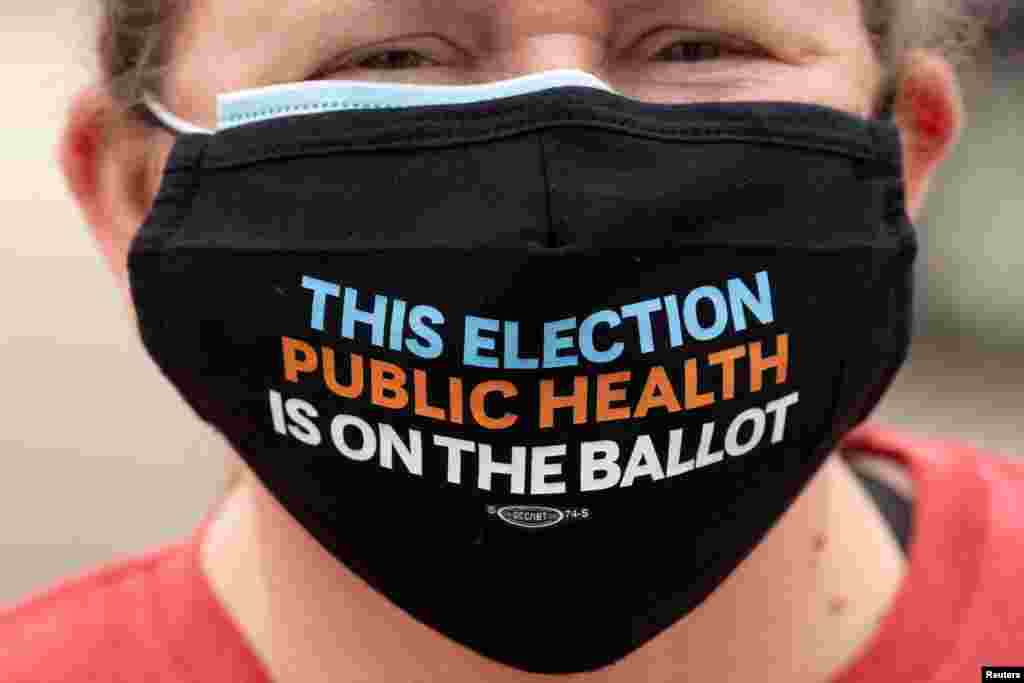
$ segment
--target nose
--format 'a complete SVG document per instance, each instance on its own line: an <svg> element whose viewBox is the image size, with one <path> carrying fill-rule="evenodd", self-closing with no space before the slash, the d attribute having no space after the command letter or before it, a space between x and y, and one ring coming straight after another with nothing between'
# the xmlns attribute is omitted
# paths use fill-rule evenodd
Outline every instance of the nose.
<svg viewBox="0 0 1024 683"><path fill-rule="evenodd" d="M507 3L501 5L502 10L494 14L483 67L497 75L509 77L551 69L575 68L593 72L601 68L604 61L610 26L610 20L606 10L598 7L592 0L545 0L541 2Z"/></svg>
<svg viewBox="0 0 1024 683"><path fill-rule="evenodd" d="M512 77L552 69L579 69L601 76L605 58L605 43L600 37L576 33L545 33L526 36L491 53L484 61L486 70L494 77Z"/></svg>

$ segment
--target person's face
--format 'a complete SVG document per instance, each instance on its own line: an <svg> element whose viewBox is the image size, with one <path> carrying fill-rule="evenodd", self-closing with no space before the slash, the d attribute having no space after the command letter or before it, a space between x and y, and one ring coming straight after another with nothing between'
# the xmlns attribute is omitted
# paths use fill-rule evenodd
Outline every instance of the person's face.
<svg viewBox="0 0 1024 683"><path fill-rule="evenodd" d="M627 96L649 101L672 102L767 100L816 103L866 116L871 114L882 73L861 17L860 0L465 0L291 0L282 4L259 0L194 0L175 48L175 66L164 98L178 114L207 126L214 126L216 94L252 87L321 78L458 84L491 81L554 68L579 68L596 74Z"/></svg>
<svg viewBox="0 0 1024 683"><path fill-rule="evenodd" d="M488 82L554 68L575 68L590 71L630 98L666 103L758 101L783 101L819 104L869 118L876 109L884 74L861 16L861 0L453 0L289 0L283 4L257 0L187 0L188 10L176 35L171 64L160 98L178 115L207 128L215 127L217 94L243 89L313 79L378 80L451 84ZM126 260L129 246L157 191L173 137L132 126L111 144L101 143L104 115L113 105L101 88L90 88L75 99L60 151L65 175L123 289L127 290ZM896 121L902 132L908 213L918 214L931 178L959 135L962 115L955 74L942 56L919 52L906 56L895 104Z"/></svg>

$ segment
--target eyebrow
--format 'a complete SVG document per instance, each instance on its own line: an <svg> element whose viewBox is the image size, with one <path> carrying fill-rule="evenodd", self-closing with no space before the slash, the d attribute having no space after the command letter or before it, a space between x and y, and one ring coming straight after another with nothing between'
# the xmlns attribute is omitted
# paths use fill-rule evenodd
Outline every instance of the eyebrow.
<svg viewBox="0 0 1024 683"><path fill-rule="evenodd" d="M677 17L684 22L686 17L713 15L721 30L744 34L755 30L771 38L776 45L791 45L793 54L826 54L829 48L809 27L822 25L814 18L829 4L826 0L801 1L801 10L805 19L796 26L777 10L777 4L764 0L583 0L590 6L603 10L611 28L645 20L645 15L664 18ZM412 23L427 21L458 27L481 36L487 36L494 24L495 15L512 2L543 2L547 0L320 0L321 16L316 19L324 36L350 35L353 28L362 24L355 17L394 17Z"/></svg>

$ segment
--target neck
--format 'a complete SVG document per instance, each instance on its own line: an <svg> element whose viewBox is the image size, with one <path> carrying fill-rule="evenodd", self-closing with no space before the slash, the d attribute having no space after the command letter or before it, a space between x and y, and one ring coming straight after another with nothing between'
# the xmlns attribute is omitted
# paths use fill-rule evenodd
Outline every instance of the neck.
<svg viewBox="0 0 1024 683"><path fill-rule="evenodd" d="M524 673L484 658L414 620L335 560L292 519L250 473L243 477L226 500L204 539L201 564L214 590L278 683L349 680L370 681L411 680L444 683L484 680L494 683L537 683L570 680L580 683L727 681L784 680L793 683L823 683L868 641L901 585L905 572L904 559L884 521L840 457L834 454L759 546L699 608L626 658L600 671L556 676Z"/></svg>

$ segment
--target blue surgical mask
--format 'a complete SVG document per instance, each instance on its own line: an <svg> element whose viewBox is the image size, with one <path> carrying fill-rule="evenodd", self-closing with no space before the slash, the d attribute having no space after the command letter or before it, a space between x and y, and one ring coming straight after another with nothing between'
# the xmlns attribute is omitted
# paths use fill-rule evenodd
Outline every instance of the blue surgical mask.
<svg viewBox="0 0 1024 683"><path fill-rule="evenodd" d="M471 85L431 85L362 81L313 81L276 85L219 95L217 99L218 132L246 124L278 118L345 110L382 109L461 104L501 99L566 86L589 87L615 93L613 88L592 74L573 68L540 72L507 80ZM189 123L169 112L151 96L146 96L146 104L160 123L177 133L210 134L217 132Z"/></svg>

